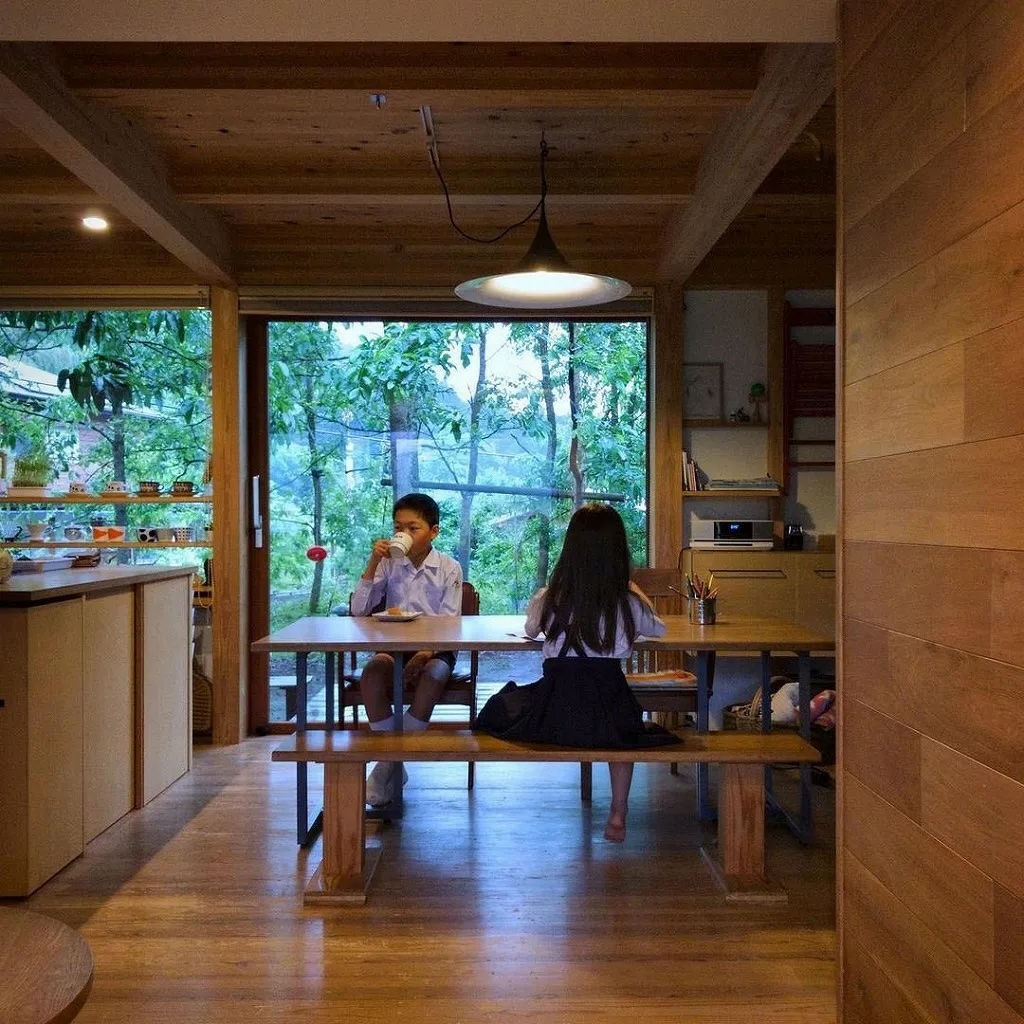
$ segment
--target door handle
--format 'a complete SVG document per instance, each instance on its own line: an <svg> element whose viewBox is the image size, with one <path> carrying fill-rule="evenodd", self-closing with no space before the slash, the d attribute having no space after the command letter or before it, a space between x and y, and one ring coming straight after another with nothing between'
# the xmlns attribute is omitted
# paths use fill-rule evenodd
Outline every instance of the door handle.
<svg viewBox="0 0 1024 1024"><path fill-rule="evenodd" d="M258 549L263 547L263 522L260 510L260 484L261 478L258 474L251 477L251 522L253 533L254 547Z"/></svg>

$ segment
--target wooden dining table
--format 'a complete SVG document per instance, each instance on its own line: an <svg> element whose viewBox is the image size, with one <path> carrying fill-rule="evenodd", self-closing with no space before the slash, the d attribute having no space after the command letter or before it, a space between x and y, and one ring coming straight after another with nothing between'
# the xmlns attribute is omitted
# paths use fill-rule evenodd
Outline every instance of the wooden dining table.
<svg viewBox="0 0 1024 1024"><path fill-rule="evenodd" d="M308 726L308 661L310 653L324 654L325 727L334 728L335 659L346 654L385 651L399 654L427 650L540 652L542 642L524 635L524 615L478 615L474 616L423 616L407 621L390 621L372 617L312 616L302 618L252 643L251 650L260 653L294 653L296 661L296 731L305 732ZM685 615L663 615L666 631L662 637L637 639L637 649L693 653L697 679L697 730L707 732L716 656L721 653L752 653L760 656L762 692L769 694L772 654L794 654L798 659L799 729L804 739L810 739L811 654L835 651L835 640L798 624L773 617L724 616L713 625L692 624ZM766 786L770 800L802 842L811 840L811 765L800 767L800 808L795 816L775 801L771 788L770 769L766 770ZM309 821L307 764L297 764L297 842L304 847L315 838L319 816ZM697 809L700 820L712 820L708 765L698 765L697 770ZM405 703L401 658L395 658L393 696L395 707ZM771 731L770 699L762 701L762 730ZM401 814L400 797L390 815Z"/></svg>
<svg viewBox="0 0 1024 1024"><path fill-rule="evenodd" d="M5 1024L64 1024L74 1019L86 1002L93 982L93 957L88 945L78 932L59 921L18 907L0 907L0 1023Z"/></svg>

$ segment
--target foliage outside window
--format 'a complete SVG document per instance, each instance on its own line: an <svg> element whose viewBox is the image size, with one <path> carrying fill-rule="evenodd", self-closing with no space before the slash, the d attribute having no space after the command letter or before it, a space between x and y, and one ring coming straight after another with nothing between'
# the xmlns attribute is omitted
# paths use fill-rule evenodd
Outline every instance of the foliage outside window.
<svg viewBox="0 0 1024 1024"><path fill-rule="evenodd" d="M211 400L210 321L207 310L106 310L96 311L0 312L0 447L14 460L29 453L45 453L60 491L71 473L79 473L91 491L99 491L112 478L134 485L143 478L169 484L183 478L200 485L210 452ZM145 525L146 508L119 506L110 518L125 525ZM182 505L174 514L181 524L203 525L210 512Z"/></svg>
<svg viewBox="0 0 1024 1024"><path fill-rule="evenodd" d="M562 534L573 509L587 500L611 501L625 519L635 560L646 559L646 324L634 322L437 323L433 322L343 323L276 322L270 331L271 523L272 629L306 614L326 614L345 606L374 538L390 534L393 498L414 489L432 494L443 510L438 547L456 557L481 593L483 608L494 613L519 611L535 588L546 580L560 550ZM304 555L311 543L326 546L329 558L313 564Z"/></svg>

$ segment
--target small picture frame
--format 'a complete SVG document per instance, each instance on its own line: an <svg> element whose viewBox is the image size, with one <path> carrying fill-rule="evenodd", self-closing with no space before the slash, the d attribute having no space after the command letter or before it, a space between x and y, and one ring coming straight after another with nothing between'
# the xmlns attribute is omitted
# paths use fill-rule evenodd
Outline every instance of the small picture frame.
<svg viewBox="0 0 1024 1024"><path fill-rule="evenodd" d="M683 363L683 421L689 425L711 425L723 423L724 417L723 381L723 363Z"/></svg>

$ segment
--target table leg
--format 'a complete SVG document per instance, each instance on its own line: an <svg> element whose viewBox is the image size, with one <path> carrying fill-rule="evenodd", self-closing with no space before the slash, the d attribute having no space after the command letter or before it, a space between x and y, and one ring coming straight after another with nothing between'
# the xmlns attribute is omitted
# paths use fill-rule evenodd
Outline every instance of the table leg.
<svg viewBox="0 0 1024 1024"><path fill-rule="evenodd" d="M398 732L403 732L404 696L404 672L406 657L405 652L396 652L393 659L394 664L393 675L393 705L395 709L395 727ZM395 796L389 809L389 817L402 817L404 787L402 765L397 774L397 780Z"/></svg>
<svg viewBox="0 0 1024 1024"><path fill-rule="evenodd" d="M800 736L810 742L811 658L811 651L798 651L799 718ZM812 797L812 786L813 766L807 762L801 762L799 767L800 777L800 830L799 837L802 843L810 843L813 838Z"/></svg>
<svg viewBox="0 0 1024 1024"><path fill-rule="evenodd" d="M768 733L772 731L771 655L771 651L762 651L760 655L761 663L761 733ZM765 791L770 801L772 799L773 791L773 769L771 765L765 765L763 770Z"/></svg>
<svg viewBox="0 0 1024 1024"><path fill-rule="evenodd" d="M810 843L813 839L812 792L813 766L808 762L800 762L799 767L799 813L795 816L775 798L771 785L771 766L765 767L765 788L768 801L774 810L781 815L790 831L802 843ZM802 738L810 742L810 697L811 655L809 651L795 651L798 661L798 711L799 731ZM770 708L762 719L762 731L771 731Z"/></svg>
<svg viewBox="0 0 1024 1024"><path fill-rule="evenodd" d="M697 731L707 733L709 726L709 703L712 690L715 661L715 651L697 651ZM697 805L698 819L702 821L714 821L714 814L710 809L709 788L709 765L700 762L696 765Z"/></svg>
<svg viewBox="0 0 1024 1024"><path fill-rule="evenodd" d="M308 764L304 762L296 762L297 835L297 844L303 848L315 839L317 824L309 824L308 807ZM307 729L308 700L307 685L308 653L301 651L296 653L296 733L304 733Z"/></svg>
<svg viewBox="0 0 1024 1024"><path fill-rule="evenodd" d="M305 891L304 900L305 905L340 904L365 904L367 890L380 855L380 850L367 851L365 847L364 807L365 803L365 764L361 762L347 763L329 763L324 765L323 859Z"/></svg>
<svg viewBox="0 0 1024 1024"><path fill-rule="evenodd" d="M336 654L332 651L325 651L324 678L325 706L325 729L332 730L335 726L335 666ZM337 660L341 661L341 655Z"/></svg>

